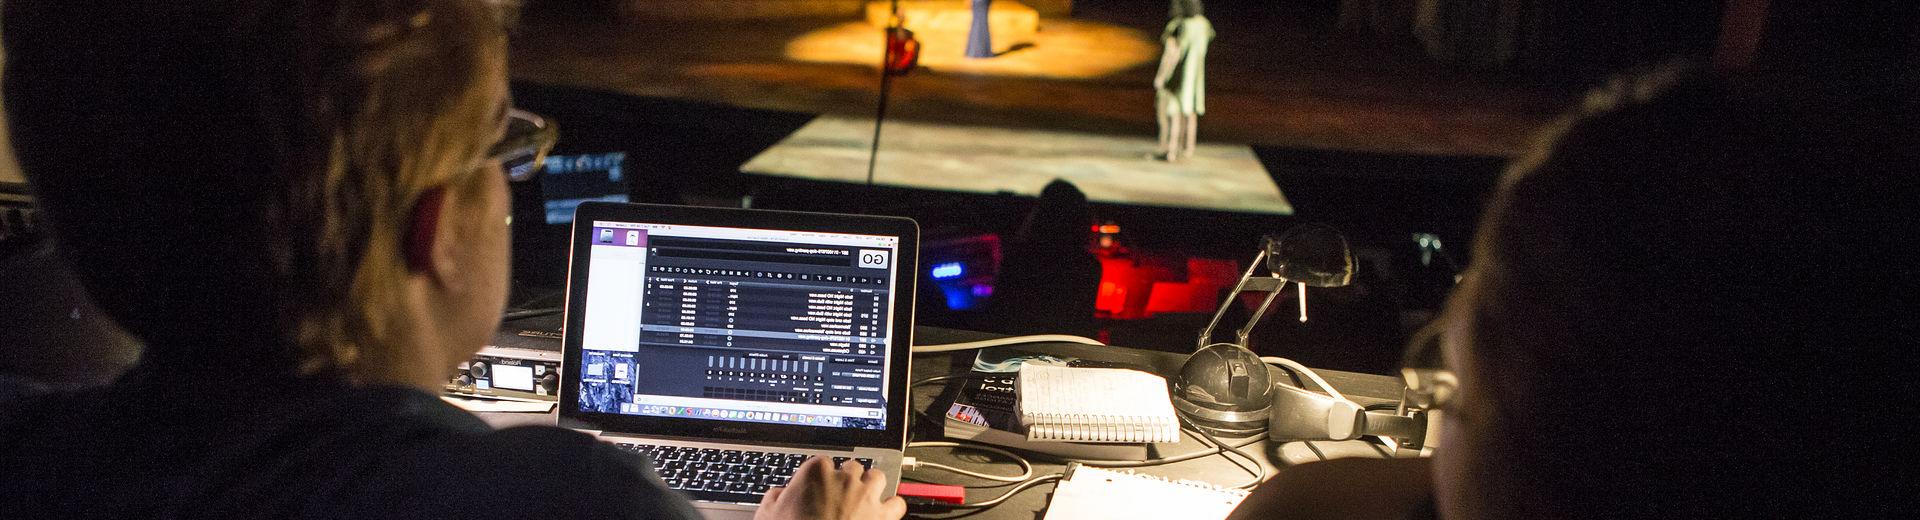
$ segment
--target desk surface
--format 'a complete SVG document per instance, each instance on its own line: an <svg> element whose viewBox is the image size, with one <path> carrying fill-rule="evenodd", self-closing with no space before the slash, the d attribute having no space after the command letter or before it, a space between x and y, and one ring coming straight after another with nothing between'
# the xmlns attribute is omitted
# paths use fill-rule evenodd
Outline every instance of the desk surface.
<svg viewBox="0 0 1920 520"><path fill-rule="evenodd" d="M1186 355L1121 347L1056 343L1022 345L1024 349L1080 358L1113 361L1149 367L1168 378L1177 373ZM1212 456L1182 462L1136 469L1141 473L1227 485L1246 482L1252 475L1222 457ZM1350 398L1363 405L1398 400L1401 388L1399 379L1388 376L1321 370L1320 375ZM1044 484L1025 491L994 508L982 511L963 511L926 517L937 518L960 516L983 519L1036 519L1046 506L1053 484ZM923 460L989 473L1014 474L1017 466L975 451L955 451L944 448L913 448L908 454ZM975 351L917 355L912 364L911 380L965 372L970 368ZM1000 335L925 327L916 328L916 343L929 345L996 338ZM556 424L556 414L479 413L482 418L497 427L531 424ZM967 486L1000 484L937 470L919 470L907 474L908 480ZM911 408L915 413L927 411L947 386L938 383L913 389ZM1181 443L1156 445L1158 458L1208 449L1197 440L1183 433ZM1279 463L1270 444L1265 439L1243 449L1263 457L1262 463L1270 476ZM909 437L914 441L939 440L941 425L914 423ZM1058 473L1065 467L1062 461L1033 458L1035 475ZM969 502L987 500L1005 492L1006 487L969 489Z"/></svg>

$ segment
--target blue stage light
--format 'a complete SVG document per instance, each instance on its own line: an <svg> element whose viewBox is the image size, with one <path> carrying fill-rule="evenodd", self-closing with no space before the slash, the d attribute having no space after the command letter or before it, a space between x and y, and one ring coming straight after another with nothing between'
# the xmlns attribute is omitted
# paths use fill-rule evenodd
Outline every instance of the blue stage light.
<svg viewBox="0 0 1920 520"><path fill-rule="evenodd" d="M933 279L941 280L957 278L963 275L965 271L962 263L956 262L948 262L933 266L931 270L931 275Z"/></svg>

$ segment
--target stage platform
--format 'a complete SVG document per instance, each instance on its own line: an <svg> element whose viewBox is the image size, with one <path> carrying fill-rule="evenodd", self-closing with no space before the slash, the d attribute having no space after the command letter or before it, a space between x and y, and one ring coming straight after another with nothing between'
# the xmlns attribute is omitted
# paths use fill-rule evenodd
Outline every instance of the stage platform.
<svg viewBox="0 0 1920 520"><path fill-rule="evenodd" d="M1270 215L1292 215L1293 208L1248 145L1201 142L1192 158L1175 164L1153 159L1155 140L1150 136L1132 137L1049 130L1022 129L889 120L884 128L874 181L877 185L972 193L1009 193L1033 197L1054 178L1064 179L1076 185L1095 203L1187 208ZM828 115L817 118L741 166L742 173L845 183L865 184L873 119Z"/></svg>

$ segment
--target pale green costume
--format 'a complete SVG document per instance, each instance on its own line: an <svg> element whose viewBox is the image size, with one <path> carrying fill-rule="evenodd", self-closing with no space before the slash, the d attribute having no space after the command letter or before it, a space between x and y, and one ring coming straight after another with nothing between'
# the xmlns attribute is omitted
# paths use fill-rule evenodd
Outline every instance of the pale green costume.
<svg viewBox="0 0 1920 520"><path fill-rule="evenodd" d="M1198 116L1205 113L1205 58L1210 40L1216 36L1210 22L1200 13L1199 0L1175 0L1173 15L1163 34L1164 49L1161 62L1154 81L1160 136L1157 156L1169 161L1177 161L1192 156L1197 145Z"/></svg>
<svg viewBox="0 0 1920 520"><path fill-rule="evenodd" d="M1161 79L1156 86L1161 96L1170 97L1160 104L1165 115L1199 115L1205 113L1205 60L1210 40L1216 35L1210 23L1204 16L1195 15L1183 17L1170 21L1163 34L1163 41L1172 41L1162 58L1176 61L1172 73Z"/></svg>

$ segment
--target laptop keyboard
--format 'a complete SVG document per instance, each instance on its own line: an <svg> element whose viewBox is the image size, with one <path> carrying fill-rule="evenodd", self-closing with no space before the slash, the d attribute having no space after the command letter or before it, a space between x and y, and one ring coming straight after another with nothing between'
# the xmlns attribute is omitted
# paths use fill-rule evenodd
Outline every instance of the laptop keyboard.
<svg viewBox="0 0 1920 520"><path fill-rule="evenodd" d="M613 444L620 449L644 455L651 461L653 468L670 488L683 491L696 499L729 502L758 503L762 495L772 487L786 485L798 468L809 456L805 454L641 444L619 442ZM867 458L833 457L835 466L852 459L870 470L874 461Z"/></svg>

